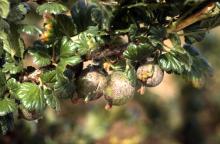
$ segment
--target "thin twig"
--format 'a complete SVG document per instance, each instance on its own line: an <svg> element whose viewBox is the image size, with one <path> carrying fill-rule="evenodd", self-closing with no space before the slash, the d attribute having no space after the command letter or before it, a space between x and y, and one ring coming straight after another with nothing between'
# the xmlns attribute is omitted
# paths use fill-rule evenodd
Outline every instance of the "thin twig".
<svg viewBox="0 0 220 144"><path fill-rule="evenodd" d="M211 10L214 10L212 9L216 7L214 6L216 6L214 2L210 2L209 4L196 13L190 16L185 19L184 19L181 21L174 22L172 26L171 25L169 29L168 27L168 33L177 32L182 30L188 26L193 24L204 19L208 17L207 13L208 14Z"/></svg>
<svg viewBox="0 0 220 144"><path fill-rule="evenodd" d="M128 43L124 44L121 44L123 45L113 47L105 46L104 47L102 51L93 52L88 58L87 56L88 61L90 59L94 59L98 60L108 57L115 56L119 56L127 49Z"/></svg>

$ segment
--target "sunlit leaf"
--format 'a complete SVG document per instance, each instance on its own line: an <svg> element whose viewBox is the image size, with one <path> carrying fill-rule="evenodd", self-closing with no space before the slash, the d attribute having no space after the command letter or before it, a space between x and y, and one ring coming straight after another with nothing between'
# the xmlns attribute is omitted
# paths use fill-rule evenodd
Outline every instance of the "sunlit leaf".
<svg viewBox="0 0 220 144"><path fill-rule="evenodd" d="M22 63L14 64L16 63L5 63L3 66L3 72L9 72L11 74L15 74L21 72L23 69L23 67Z"/></svg>
<svg viewBox="0 0 220 144"><path fill-rule="evenodd" d="M61 58L59 63L58 64L58 68L57 66L58 71L63 72L64 72L65 69L67 65L74 66L80 63L82 60L80 56L74 56L66 58Z"/></svg>
<svg viewBox="0 0 220 144"><path fill-rule="evenodd" d="M37 10L36 10L38 14L42 15L42 14L47 13L56 14L54 15L59 14L66 12L68 10L67 7L66 7L63 5L59 3L51 2L47 2L49 3L45 3L37 7Z"/></svg>
<svg viewBox="0 0 220 144"><path fill-rule="evenodd" d="M13 57L16 53L15 49L12 48L10 42L8 34L4 33L6 32L0 31L0 38L3 42L3 49L9 53L10 53Z"/></svg>
<svg viewBox="0 0 220 144"><path fill-rule="evenodd" d="M125 50L123 54L125 58L135 61L140 60L147 57L148 56L154 51L154 48L150 45L147 43L142 43L138 45L133 44L129 44L127 48L127 50Z"/></svg>
<svg viewBox="0 0 220 144"><path fill-rule="evenodd" d="M3 31L0 31L0 39L2 39L3 43L3 49L7 52L13 57L14 56L21 57L21 58L23 57L24 49L24 44L20 37L19 33L17 31L18 26L13 24L10 26L11 30L10 28L10 33L8 34Z"/></svg>
<svg viewBox="0 0 220 144"><path fill-rule="evenodd" d="M168 72L173 72L179 74L183 73L185 71L189 71L191 70L192 60L191 56L186 52L184 53L177 51L172 51L161 55L158 60L158 63L160 67L164 70Z"/></svg>
<svg viewBox="0 0 220 144"><path fill-rule="evenodd" d="M128 60L126 68L126 74L128 78L132 83L135 87L137 83L137 77L135 69Z"/></svg>
<svg viewBox="0 0 220 144"><path fill-rule="evenodd" d="M45 101L43 91L40 87L35 84L27 82L20 84L20 87L17 92L17 96L26 109L31 110L36 110L40 111L44 109L45 107L45 103L46 105Z"/></svg>
<svg viewBox="0 0 220 144"><path fill-rule="evenodd" d="M51 70L53 71L46 72L41 75L41 79L43 83L50 87L52 87L56 81L57 80L56 77L56 70Z"/></svg>
<svg viewBox="0 0 220 144"><path fill-rule="evenodd" d="M14 100L7 98L2 99L4 100L0 100L0 116L4 116L9 113L13 112L17 109L17 105Z"/></svg>
<svg viewBox="0 0 220 144"><path fill-rule="evenodd" d="M7 87L9 91L9 93L12 95L10 96L16 97L16 94L20 86L20 83L15 80L17 79L12 78L8 80L7 83Z"/></svg>
<svg viewBox="0 0 220 144"><path fill-rule="evenodd" d="M32 49L28 52L32 55L33 59L33 62L41 67L46 66L50 64L51 64L51 56L47 53L48 49L44 49L44 47L40 47L42 48L36 49L38 48Z"/></svg>
<svg viewBox="0 0 220 144"><path fill-rule="evenodd" d="M181 46L181 42L180 37L176 34L171 34L170 33L169 38L171 41L174 48L177 47Z"/></svg>
<svg viewBox="0 0 220 144"><path fill-rule="evenodd" d="M10 9L8 8L10 8L10 4L8 0L1 0L0 3L0 17L5 18L7 17Z"/></svg>
<svg viewBox="0 0 220 144"><path fill-rule="evenodd" d="M77 51L79 47L79 44L78 44L74 42L70 39L66 37L63 37L62 42L61 40L60 55L62 58L68 57L67 58L75 54L76 54Z"/></svg>
<svg viewBox="0 0 220 144"><path fill-rule="evenodd" d="M60 107L59 98L58 100L57 96L55 96L53 91L48 89L45 89L44 92L44 96L46 100L47 105L49 105L49 106L57 111L60 111Z"/></svg>
<svg viewBox="0 0 220 144"><path fill-rule="evenodd" d="M37 27L33 25L24 25L20 31L21 32L25 33L29 35L33 35L36 36L42 33L42 31Z"/></svg>

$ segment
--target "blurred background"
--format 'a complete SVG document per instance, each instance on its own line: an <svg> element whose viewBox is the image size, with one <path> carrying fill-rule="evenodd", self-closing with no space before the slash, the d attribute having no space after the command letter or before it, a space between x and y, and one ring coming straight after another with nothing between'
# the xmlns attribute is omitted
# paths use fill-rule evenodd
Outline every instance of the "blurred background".
<svg viewBox="0 0 220 144"><path fill-rule="evenodd" d="M214 76L208 79L207 78L205 87L200 89L195 89L187 82L180 77L166 74L164 81L158 87L146 89L145 95L136 95L134 99L125 105L118 107L114 107L108 111L104 109L105 102L103 98L88 104L74 104L67 100L61 101L61 112L57 113L51 109L46 110L43 118L37 121L28 121L15 118L15 129L4 136L0 136L0 144L220 144L220 57L220 27L217 27L209 33L204 41L195 45L203 54L207 58L214 69ZM33 37L24 36L25 42L27 46L32 44ZM26 19L35 25L38 19L30 16L33 19Z"/></svg>

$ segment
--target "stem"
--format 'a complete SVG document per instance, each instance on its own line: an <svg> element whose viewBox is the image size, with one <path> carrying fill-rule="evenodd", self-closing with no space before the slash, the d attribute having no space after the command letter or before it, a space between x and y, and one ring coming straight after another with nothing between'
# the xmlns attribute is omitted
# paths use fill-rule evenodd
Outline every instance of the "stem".
<svg viewBox="0 0 220 144"><path fill-rule="evenodd" d="M186 19L188 15L194 11L197 7L198 6L203 2L201 2L195 6L183 14L176 22L177 23L178 23L185 19L185 17Z"/></svg>
<svg viewBox="0 0 220 144"><path fill-rule="evenodd" d="M100 52L95 52L90 55L87 59L88 60L94 59L96 60L100 60L107 57L114 56L119 56L127 49L128 43L125 43L127 44L123 44L118 46L112 47L114 48L108 47L109 48L105 47L103 48L104 50Z"/></svg>
<svg viewBox="0 0 220 144"><path fill-rule="evenodd" d="M181 20L178 20L175 22L170 26L168 28L167 32L170 33L177 32L182 30L188 26L193 24L204 19L209 17L211 15L208 15L209 12L215 8L216 4L213 2L211 2L203 8L201 10L194 14L188 17L187 18L180 21Z"/></svg>
<svg viewBox="0 0 220 144"><path fill-rule="evenodd" d="M209 31L209 29L200 29L200 30L192 32L185 33L179 34L177 35L180 36L186 36L196 34L203 33Z"/></svg>
<svg viewBox="0 0 220 144"><path fill-rule="evenodd" d="M55 46L57 45L58 41L57 39L55 42L55 43L52 44L52 60L51 58L52 63L56 63L56 55Z"/></svg>
<svg viewBox="0 0 220 144"><path fill-rule="evenodd" d="M52 63L55 63L56 62L55 58L56 59L55 49L53 45L52 50Z"/></svg>

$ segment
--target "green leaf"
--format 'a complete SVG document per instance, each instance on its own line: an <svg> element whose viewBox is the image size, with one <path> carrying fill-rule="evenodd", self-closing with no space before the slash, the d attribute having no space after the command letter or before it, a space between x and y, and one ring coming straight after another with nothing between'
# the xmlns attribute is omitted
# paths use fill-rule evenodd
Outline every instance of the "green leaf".
<svg viewBox="0 0 220 144"><path fill-rule="evenodd" d="M149 32L148 36L149 34L148 38L153 39L159 40L163 40L166 36L166 29L164 27L160 26L153 26L151 27L150 27Z"/></svg>
<svg viewBox="0 0 220 144"><path fill-rule="evenodd" d="M57 74L56 70L54 70L47 72L43 73L40 77L42 82L47 85L47 86L52 87L56 81L56 72Z"/></svg>
<svg viewBox="0 0 220 144"><path fill-rule="evenodd" d="M70 37L74 36L76 33L75 25L74 24L72 18L68 16L63 14L60 14L56 16L57 25L58 31L62 33L62 34L67 36Z"/></svg>
<svg viewBox="0 0 220 144"><path fill-rule="evenodd" d="M189 81L192 82L193 86L197 88L201 88L204 84L205 82L205 78L206 78L212 75L213 71L211 67L207 61L203 57L199 56L198 57L194 57L193 59L193 63L191 71L184 71L183 76L185 78Z"/></svg>
<svg viewBox="0 0 220 144"><path fill-rule="evenodd" d="M216 14L216 15L205 19L201 21L189 26L184 29L184 34L186 35L185 38L186 43L193 44L193 43L202 41L205 37L206 36L206 32L211 29L216 27L220 25L220 10L218 7L218 14ZM215 13L214 11L213 13ZM212 14L211 12L210 14ZM206 31L204 31L205 29Z"/></svg>
<svg viewBox="0 0 220 144"><path fill-rule="evenodd" d="M138 45L133 44L129 44L129 47L128 45L127 50L125 50L123 54L125 58L126 58L133 61L140 60L147 57L147 56L151 55L151 54L154 50L154 48L150 45L147 43L142 43Z"/></svg>
<svg viewBox="0 0 220 144"><path fill-rule="evenodd" d="M10 31L9 36L10 40L9 38L11 44L11 48L13 48L14 49L16 53L15 52L15 56L22 58L23 58L24 50L24 43L20 36L20 33L17 31L19 30L21 25L10 24L10 29L11 33Z"/></svg>
<svg viewBox="0 0 220 144"><path fill-rule="evenodd" d="M22 63L14 64L16 63L8 63L8 62L4 64L3 67L3 72L7 73L8 72L11 74L16 74L22 71L23 70L23 66Z"/></svg>
<svg viewBox="0 0 220 144"><path fill-rule="evenodd" d="M17 92L20 87L20 83L15 80L17 79L12 78L7 81L7 85L9 92L11 96L16 97Z"/></svg>
<svg viewBox="0 0 220 144"><path fill-rule="evenodd" d="M47 51L49 50L42 48L38 49L33 49L28 52L32 55L33 59L33 62L41 67L43 67L51 64L51 57L48 53Z"/></svg>
<svg viewBox="0 0 220 144"><path fill-rule="evenodd" d="M80 56L73 56L71 57L65 58L61 58L60 61L59 65L60 64L69 65L74 66L78 64L82 61Z"/></svg>
<svg viewBox="0 0 220 144"><path fill-rule="evenodd" d="M22 13L23 14L27 14L30 8L28 4L26 3L19 3L17 7L17 9L19 9Z"/></svg>
<svg viewBox="0 0 220 144"><path fill-rule="evenodd" d="M201 55L200 51L196 48L189 44L185 44L184 47L185 50L192 56L197 56Z"/></svg>
<svg viewBox="0 0 220 144"><path fill-rule="evenodd" d="M33 25L24 25L20 30L20 32L25 33L29 35L30 35L36 36L42 33L42 31L37 27Z"/></svg>
<svg viewBox="0 0 220 144"><path fill-rule="evenodd" d="M185 42L191 44L195 43L196 42L200 42L205 38L206 34L203 30L199 30L201 29L199 25L195 24L197 25L192 25L184 29L185 38Z"/></svg>
<svg viewBox="0 0 220 144"><path fill-rule="evenodd" d="M47 105L49 105L49 106L57 111L60 111L60 106L59 99L55 96L53 91L48 89L45 89L44 92L44 96L46 100Z"/></svg>
<svg viewBox="0 0 220 144"><path fill-rule="evenodd" d="M170 52L163 54L159 57L158 62L159 66L164 70L168 72L173 72L177 74L180 74L184 72L185 71L189 71L191 70L192 60L191 56L186 52L182 53L184 52L178 51L170 51Z"/></svg>
<svg viewBox="0 0 220 144"><path fill-rule="evenodd" d="M49 3L45 3L37 7L37 8L36 12L41 15L45 13L46 13L56 14L54 15L59 14L66 12L68 9L67 7L61 4L53 2L47 2Z"/></svg>
<svg viewBox="0 0 220 144"><path fill-rule="evenodd" d="M74 55L75 54L76 54L79 47L79 46L78 44L74 42L70 39L66 37L63 37L62 41L61 42L60 53L60 57L64 58L67 57L67 58Z"/></svg>
<svg viewBox="0 0 220 144"><path fill-rule="evenodd" d="M73 80L68 80L70 79L64 78L66 77L62 75L58 75L58 79L54 86L55 92L54 91L55 96L59 97L60 98L69 98L73 97L73 96L75 92L75 84Z"/></svg>
<svg viewBox="0 0 220 144"><path fill-rule="evenodd" d="M1 0L0 3L0 17L5 18L7 17L10 9L10 4L8 0Z"/></svg>
<svg viewBox="0 0 220 144"><path fill-rule="evenodd" d="M3 19L0 17L0 31L9 32L10 26L7 21Z"/></svg>
<svg viewBox="0 0 220 144"><path fill-rule="evenodd" d="M45 104L45 102L43 90L37 85L32 83L26 82L21 84L20 83L20 88L18 89L17 94L16 94L18 98L24 106L27 109L31 111L31 110L35 110L40 111L44 109L45 107L46 102Z"/></svg>
<svg viewBox="0 0 220 144"><path fill-rule="evenodd" d="M73 6L71 10L71 12L73 20L77 27L77 32L79 33L86 30L89 26L93 26L100 25L102 20L103 15L102 13L94 3L91 3L84 0L78 0Z"/></svg>
<svg viewBox="0 0 220 144"><path fill-rule="evenodd" d="M174 48L177 47L181 46L181 42L180 37L176 34L169 34L169 38L171 41Z"/></svg>
<svg viewBox="0 0 220 144"><path fill-rule="evenodd" d="M0 100L0 116L4 116L9 113L13 112L17 109L17 105L14 100L7 98L2 99L4 100Z"/></svg>
<svg viewBox="0 0 220 144"><path fill-rule="evenodd" d="M10 28L10 33L8 34L2 31L0 31L0 39L2 39L3 43L3 48L6 52L11 53L9 54L13 57L16 56L22 58L23 58L24 48L24 44L20 37L19 33L17 32L18 26L13 24L11 24L10 26L11 30Z"/></svg>
<svg viewBox="0 0 220 144"><path fill-rule="evenodd" d="M31 56L32 54L33 60L33 62L41 67L46 66L51 64L51 58L52 60L51 56L50 51L51 53L51 48L48 48L47 45L44 44L40 42L36 42L32 45L34 46L30 49L29 48L28 54L29 52Z"/></svg>
<svg viewBox="0 0 220 144"><path fill-rule="evenodd" d="M209 63L207 61L201 54L197 49L190 45L185 45L184 47L189 53L192 57L193 62L190 71L184 71L183 76L186 79L192 83L194 87L199 88L200 88L204 85L205 81L206 78L211 76L213 74L213 70Z"/></svg>
<svg viewBox="0 0 220 144"><path fill-rule="evenodd" d="M132 83L135 87L137 83L137 77L135 69L128 60L127 62L126 69L126 74L128 78Z"/></svg>
<svg viewBox="0 0 220 144"><path fill-rule="evenodd" d="M82 32L79 34L73 37L71 37L71 41L72 40L74 44L72 44L76 46L74 47L77 48L77 54L82 56L83 55L89 54L94 51L100 48L101 44L102 46L104 42L100 35L101 35L100 31L99 31L97 27L88 27L90 28L86 31ZM102 33L104 35L106 34Z"/></svg>
<svg viewBox="0 0 220 144"><path fill-rule="evenodd" d="M0 31L0 38L3 42L3 49L12 55L12 58L16 53L15 49L12 48L11 45L8 34L4 33L6 32Z"/></svg>
<svg viewBox="0 0 220 144"><path fill-rule="evenodd" d="M82 60L80 56L73 56L71 57L65 58L61 58L59 63L58 64L57 69L58 71L63 73L67 65L74 66L80 63Z"/></svg>

